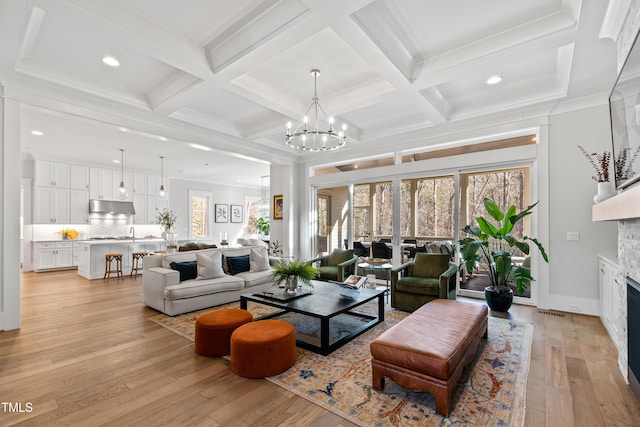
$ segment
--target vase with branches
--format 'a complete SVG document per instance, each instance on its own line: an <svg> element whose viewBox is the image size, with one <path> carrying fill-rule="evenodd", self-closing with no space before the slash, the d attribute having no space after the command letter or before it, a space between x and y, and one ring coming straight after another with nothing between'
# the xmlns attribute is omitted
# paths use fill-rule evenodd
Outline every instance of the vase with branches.
<svg viewBox="0 0 640 427"><path fill-rule="evenodd" d="M582 152L588 160L594 169L596 174L591 177L598 183L605 182L609 182L609 166L611 158L611 151L605 151L601 153L589 153L580 145L577 146Z"/></svg>

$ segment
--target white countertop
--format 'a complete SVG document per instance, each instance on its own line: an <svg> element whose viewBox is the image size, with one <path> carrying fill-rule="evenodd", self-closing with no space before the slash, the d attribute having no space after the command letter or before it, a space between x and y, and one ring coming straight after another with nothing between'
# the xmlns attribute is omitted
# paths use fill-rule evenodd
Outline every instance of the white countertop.
<svg viewBox="0 0 640 427"><path fill-rule="evenodd" d="M141 238L136 238L135 240L131 239L114 239L84 240L75 240L76 242L80 242L85 244L94 245L103 245L107 244L112 245L123 244L142 243L140 244L149 243L154 243L165 242L165 240L161 238L147 238L149 239Z"/></svg>
<svg viewBox="0 0 640 427"><path fill-rule="evenodd" d="M96 240L86 239L72 239L42 240L34 240L33 243L71 242L87 244L93 245L106 244L114 245L115 244L147 243L154 243L165 242L165 240L161 238L136 238L135 240L131 239L100 239Z"/></svg>

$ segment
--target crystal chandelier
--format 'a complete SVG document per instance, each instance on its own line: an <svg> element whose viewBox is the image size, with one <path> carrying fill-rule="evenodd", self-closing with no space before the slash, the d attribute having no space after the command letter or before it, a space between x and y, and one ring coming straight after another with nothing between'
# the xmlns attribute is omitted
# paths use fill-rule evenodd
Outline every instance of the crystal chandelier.
<svg viewBox="0 0 640 427"><path fill-rule="evenodd" d="M343 124L342 129L337 134L333 127L334 118L328 116L320 105L317 93L317 79L320 74L319 69L312 69L311 74L314 78L314 96L311 104L307 110L302 121L296 127L292 132L292 122L287 122L286 144L290 147L306 151L326 151L339 149L345 145L346 141L346 124ZM321 122L326 122L325 130L321 130ZM311 112L311 118L308 117Z"/></svg>

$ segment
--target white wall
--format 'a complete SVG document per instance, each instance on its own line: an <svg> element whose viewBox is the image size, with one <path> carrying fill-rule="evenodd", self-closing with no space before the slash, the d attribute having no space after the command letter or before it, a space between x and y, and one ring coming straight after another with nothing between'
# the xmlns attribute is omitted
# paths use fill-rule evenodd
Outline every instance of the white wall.
<svg viewBox="0 0 640 427"><path fill-rule="evenodd" d="M256 188L235 187L199 182L175 179L171 178L170 183L169 206L177 216L175 229L178 234L178 240L184 241L189 239L189 190L194 190L212 193L212 210L216 204L221 204L232 205L239 205L243 206L243 219L246 223L247 215L245 204L245 196L253 196L260 197L260 189ZM230 244L235 238L246 235L246 228L245 223L216 223L213 215L212 218L208 241L218 244L220 243L220 232L227 232Z"/></svg>
<svg viewBox="0 0 640 427"><path fill-rule="evenodd" d="M549 137L549 165L550 195L549 205L550 227L550 241L548 247L550 258L549 307L563 310L598 314L598 302L599 298L597 256L601 254L615 258L617 251L617 224L613 222L592 222L591 215L593 203L593 197L597 192L597 183L591 179L594 171L588 161L576 146L581 145L589 152L611 151L609 113L607 105L599 106L555 115L550 118ZM576 241L567 241L567 232L578 232L580 240Z"/></svg>
<svg viewBox="0 0 640 427"><path fill-rule="evenodd" d="M20 198L20 108L18 102L0 96L0 201L2 205L0 216L0 331L20 328L20 254L19 247L20 243L19 226L20 207L18 202ZM0 94L3 89L0 85Z"/></svg>

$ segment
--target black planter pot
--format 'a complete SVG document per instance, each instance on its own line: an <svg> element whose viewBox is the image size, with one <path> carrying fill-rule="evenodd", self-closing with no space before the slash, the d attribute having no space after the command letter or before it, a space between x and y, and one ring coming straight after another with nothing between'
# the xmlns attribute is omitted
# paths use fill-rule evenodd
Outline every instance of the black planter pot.
<svg viewBox="0 0 640 427"><path fill-rule="evenodd" d="M513 291L510 289L504 292L496 292L490 287L486 287L484 292L487 304L491 310L499 312L507 312L511 306L513 301Z"/></svg>

